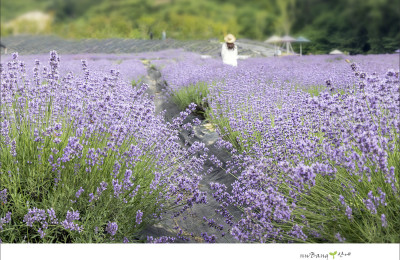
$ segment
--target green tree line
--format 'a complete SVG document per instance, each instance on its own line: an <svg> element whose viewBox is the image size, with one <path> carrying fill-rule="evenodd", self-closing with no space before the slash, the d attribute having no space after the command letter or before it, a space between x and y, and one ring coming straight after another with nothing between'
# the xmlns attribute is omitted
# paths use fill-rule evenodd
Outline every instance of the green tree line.
<svg viewBox="0 0 400 260"><path fill-rule="evenodd" d="M395 50L400 48L400 0L245 0L203 0L199 1L189 0L15 0L11 1L1 1L1 18L2 26L1 35L5 36L12 33L12 29L5 29L4 24L26 11L37 9L52 14L54 18L51 28L51 33L70 38L109 38L113 37L126 38L148 38L151 31L156 39L161 37L161 32L165 29L168 37L182 40L189 39L204 39L217 38L222 40L225 33L234 33L239 38L245 38L263 40L274 34L281 35L289 34L295 36L303 36L310 39L311 43L303 45L303 51L307 53L326 53L335 48L355 54L362 53L391 53Z"/></svg>

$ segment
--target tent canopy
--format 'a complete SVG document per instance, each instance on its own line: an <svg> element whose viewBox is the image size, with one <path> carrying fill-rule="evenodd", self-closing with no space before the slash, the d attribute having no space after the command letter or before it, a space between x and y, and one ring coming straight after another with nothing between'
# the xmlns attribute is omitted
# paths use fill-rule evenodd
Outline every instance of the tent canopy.
<svg viewBox="0 0 400 260"><path fill-rule="evenodd" d="M288 35L287 35L282 38L282 42L292 42L296 41L296 39Z"/></svg>
<svg viewBox="0 0 400 260"><path fill-rule="evenodd" d="M311 41L306 38L301 36L297 38L296 41L297 42L302 43L309 42Z"/></svg>
<svg viewBox="0 0 400 260"><path fill-rule="evenodd" d="M332 51L328 54L334 55L343 54L343 52L339 51L341 50L336 49Z"/></svg>
<svg viewBox="0 0 400 260"><path fill-rule="evenodd" d="M265 43L278 43L282 42L282 38L278 36L274 35L272 36L265 41Z"/></svg>

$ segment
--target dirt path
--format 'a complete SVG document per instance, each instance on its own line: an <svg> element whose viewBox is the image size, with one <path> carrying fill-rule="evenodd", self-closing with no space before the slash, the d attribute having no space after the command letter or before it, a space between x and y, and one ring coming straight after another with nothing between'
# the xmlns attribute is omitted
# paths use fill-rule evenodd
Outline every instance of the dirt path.
<svg viewBox="0 0 400 260"><path fill-rule="evenodd" d="M156 237L163 236L175 236L182 229L182 235L189 237L191 243L196 242L204 242L200 234L206 231L208 235L215 234L217 243L233 243L238 242L229 233L229 227L221 216L214 211L219 207L217 203L213 198L209 183L214 182L223 183L229 187L234 180L233 177L225 173L222 169L218 169L210 162L206 163L200 184L200 191L206 191L208 204L194 205L188 214L174 218L165 218L164 221L146 229L143 233L143 237L150 236ZM197 117L201 120L201 124L194 127L194 137L189 137L188 132L182 131L180 134L182 147L188 149L194 141L204 142L209 150L209 155L214 155L224 164L230 160L229 152L225 150L215 148L214 145L219 137L216 131L203 118L190 114L187 120L192 120ZM171 119L179 115L180 110L173 102L167 102L162 90L166 87L166 82L162 81L161 73L147 61L143 61L148 70L148 74L145 78L143 82L149 85L148 94L154 97L155 106L156 113L166 110L165 117L165 121L171 121ZM214 220L218 225L222 224L225 229L221 231L217 231L213 228L208 226L203 217ZM213 168L210 174L205 174L212 166ZM189 146L184 146L185 142L189 142ZM235 212L235 215L240 215L240 212ZM221 235L224 231L224 236Z"/></svg>

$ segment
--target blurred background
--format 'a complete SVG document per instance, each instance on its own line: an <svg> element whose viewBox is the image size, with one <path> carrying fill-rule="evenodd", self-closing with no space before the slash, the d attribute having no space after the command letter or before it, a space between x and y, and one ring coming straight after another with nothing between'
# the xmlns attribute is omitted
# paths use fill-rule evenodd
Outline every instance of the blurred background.
<svg viewBox="0 0 400 260"><path fill-rule="evenodd" d="M302 36L308 38L311 42L303 46L303 53L320 54L336 48L353 54L382 53L392 53L400 47L400 0L232 0L1 0L1 37L23 34L50 34L71 39L94 38L109 38L162 39L162 31L166 31L166 37L180 40L209 39L223 40L223 36L228 33L233 33L238 37L263 41L273 35L291 35L295 37Z"/></svg>

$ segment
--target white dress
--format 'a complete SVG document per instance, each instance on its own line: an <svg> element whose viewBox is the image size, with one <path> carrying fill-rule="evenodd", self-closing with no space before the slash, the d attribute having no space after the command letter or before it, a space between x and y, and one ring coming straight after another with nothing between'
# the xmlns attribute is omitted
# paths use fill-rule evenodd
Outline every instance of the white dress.
<svg viewBox="0 0 400 260"><path fill-rule="evenodd" d="M223 43L222 47L221 52L222 59L224 64L226 64L237 67L237 59L238 55L237 46L235 43L234 49L228 49L226 43Z"/></svg>

